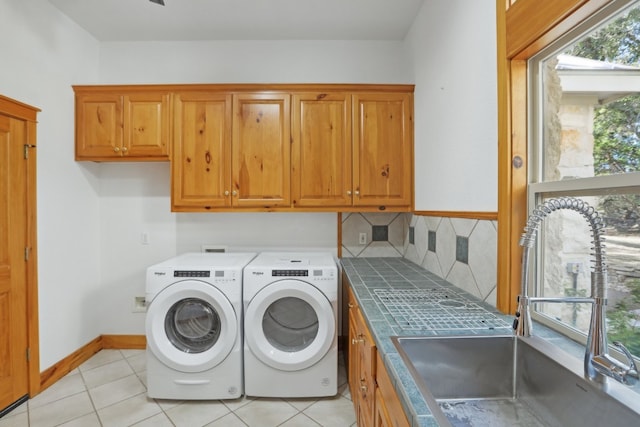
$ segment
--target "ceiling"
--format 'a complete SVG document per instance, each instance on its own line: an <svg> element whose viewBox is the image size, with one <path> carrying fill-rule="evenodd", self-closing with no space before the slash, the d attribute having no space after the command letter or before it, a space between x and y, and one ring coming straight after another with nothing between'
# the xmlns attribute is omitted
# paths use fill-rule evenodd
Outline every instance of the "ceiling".
<svg viewBox="0 0 640 427"><path fill-rule="evenodd" d="M146 0L49 0L53 5L100 41L153 41L222 40L403 40L425 0L164 0L165 7Z"/></svg>

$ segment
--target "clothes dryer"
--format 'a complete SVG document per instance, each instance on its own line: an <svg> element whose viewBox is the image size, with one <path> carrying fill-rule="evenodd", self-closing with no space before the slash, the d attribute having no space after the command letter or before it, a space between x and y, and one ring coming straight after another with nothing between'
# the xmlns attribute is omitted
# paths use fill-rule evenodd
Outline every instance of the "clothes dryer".
<svg viewBox="0 0 640 427"><path fill-rule="evenodd" d="M245 267L243 296L244 306L244 352L245 392L246 396L289 398L331 396L337 394L337 334L338 272L336 262L330 253L287 253L263 252Z"/></svg>
<svg viewBox="0 0 640 427"><path fill-rule="evenodd" d="M239 398L243 393L242 348L242 269L255 257L256 253L187 253L147 268L146 289L147 313L146 319L147 359L147 396L154 398L190 400L223 399Z"/></svg>

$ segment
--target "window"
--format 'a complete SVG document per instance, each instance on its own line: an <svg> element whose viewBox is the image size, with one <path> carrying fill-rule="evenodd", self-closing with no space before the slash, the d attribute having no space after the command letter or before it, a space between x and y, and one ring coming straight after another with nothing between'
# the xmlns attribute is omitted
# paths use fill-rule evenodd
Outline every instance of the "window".
<svg viewBox="0 0 640 427"><path fill-rule="evenodd" d="M636 356L640 356L640 0L628 6L629 2L613 2L613 6L592 17L583 25L529 60L531 104L529 200L530 209L553 197L578 197L593 206L605 222L606 262L608 268L608 298L607 318L609 341L622 341ZM534 271L537 279L529 281L536 287L529 292L541 296L589 296L592 261L590 229L587 222L576 211L560 210L551 214L543 221L540 231ZM536 319L561 330L579 341L585 341L591 312L589 304L536 304L534 314Z"/></svg>

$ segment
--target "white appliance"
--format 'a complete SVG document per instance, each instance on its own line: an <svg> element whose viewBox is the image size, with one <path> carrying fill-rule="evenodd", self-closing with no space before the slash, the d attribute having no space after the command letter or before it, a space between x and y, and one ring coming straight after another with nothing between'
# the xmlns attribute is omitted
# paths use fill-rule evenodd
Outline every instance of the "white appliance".
<svg viewBox="0 0 640 427"><path fill-rule="evenodd" d="M293 253L263 252L244 268L244 352L245 392L246 396L265 397L282 397L286 398L332 396L337 394L337 334L338 272L336 262L330 253Z"/></svg>
<svg viewBox="0 0 640 427"><path fill-rule="evenodd" d="M147 390L149 397L167 399L230 399L239 397L243 394L242 347L242 269L255 257L256 253L187 253L147 268L146 286Z"/></svg>

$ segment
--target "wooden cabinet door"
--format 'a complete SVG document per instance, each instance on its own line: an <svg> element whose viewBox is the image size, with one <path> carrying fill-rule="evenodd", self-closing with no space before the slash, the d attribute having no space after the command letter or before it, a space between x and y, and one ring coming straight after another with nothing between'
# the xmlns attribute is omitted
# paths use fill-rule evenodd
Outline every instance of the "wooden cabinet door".
<svg viewBox="0 0 640 427"><path fill-rule="evenodd" d="M348 291L349 304L349 328L348 381L356 415L358 427L368 427L373 425L375 414L375 396L376 384L375 380L376 366L376 346L368 329L351 290Z"/></svg>
<svg viewBox="0 0 640 427"><path fill-rule="evenodd" d="M357 335L358 335L355 317L355 312L357 308L350 310L348 337L348 344L349 348L348 355L348 363L347 367L348 373L348 382L354 407L357 408L359 402L358 398L359 396L358 392L359 380L359 364L358 366L359 359L357 343Z"/></svg>
<svg viewBox="0 0 640 427"><path fill-rule="evenodd" d="M281 207L289 207L291 203L290 190L290 154L290 95L283 93L270 93L257 93L235 94L233 100L233 128L232 157L233 205L239 207L258 207L262 208Z"/></svg>
<svg viewBox="0 0 640 427"><path fill-rule="evenodd" d="M373 206L410 206L411 202L413 128L411 115L412 107L412 96L408 93L366 93L354 95L354 114L353 125L354 159L353 163L354 191L353 205L358 206L364 205Z"/></svg>
<svg viewBox="0 0 640 427"><path fill-rule="evenodd" d="M293 94L292 178L293 206L298 207L331 207L350 206L352 185L351 168L352 157L351 138L351 96L343 92L318 93Z"/></svg>
<svg viewBox="0 0 640 427"><path fill-rule="evenodd" d="M123 144L122 119L122 96L118 94L105 92L106 93L84 93L76 95L76 160L92 160L96 158L107 158L120 157Z"/></svg>
<svg viewBox="0 0 640 427"><path fill-rule="evenodd" d="M376 389L375 398L375 414L374 427L393 427L391 420L384 402L379 389Z"/></svg>
<svg viewBox="0 0 640 427"><path fill-rule="evenodd" d="M231 205L231 139L232 117L232 95L223 93L188 92L175 94L174 116L175 114L173 155L172 164L172 206L175 210L191 207L227 207Z"/></svg>
<svg viewBox="0 0 640 427"><path fill-rule="evenodd" d="M402 405L396 393L392 382L379 354L376 357L376 379L377 387L375 392L376 396L375 421L374 425L377 427L410 427L410 423L406 416Z"/></svg>
<svg viewBox="0 0 640 427"><path fill-rule="evenodd" d="M375 394L376 384L375 380L376 366L376 349L375 344L365 322L361 312L357 309L356 316L356 322L358 334L356 338L358 345L358 352L359 356L358 365L359 377L358 381L359 405L359 409L363 418L363 426L372 426L375 415Z"/></svg>
<svg viewBox="0 0 640 427"><path fill-rule="evenodd" d="M123 126L124 134L121 152L123 156L164 159L168 159L170 147L171 113L170 93L142 92L124 95L123 104Z"/></svg>

